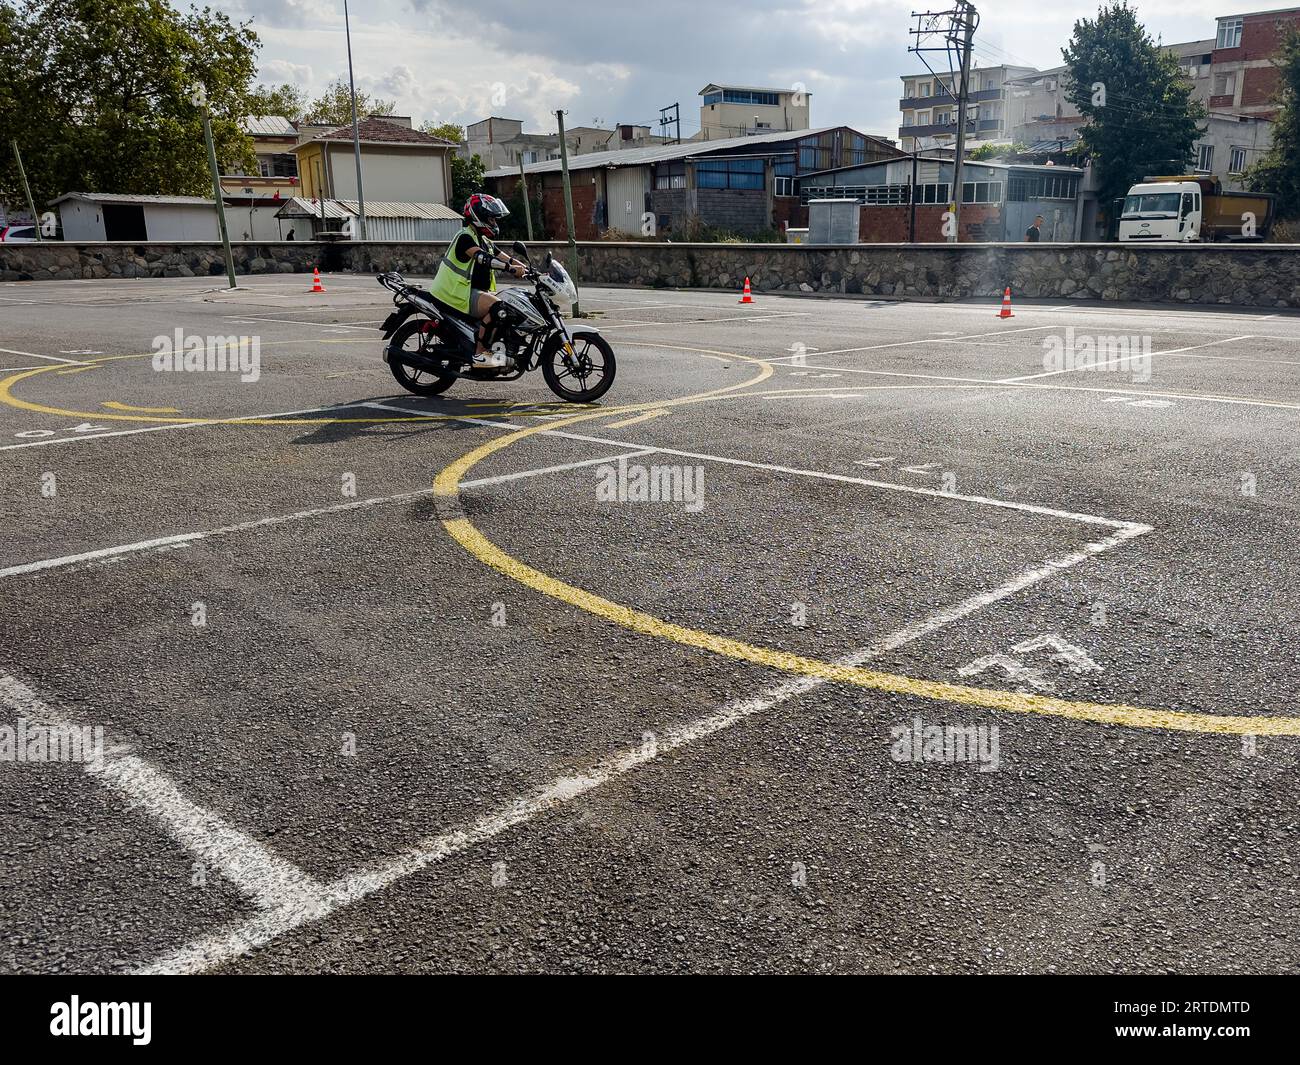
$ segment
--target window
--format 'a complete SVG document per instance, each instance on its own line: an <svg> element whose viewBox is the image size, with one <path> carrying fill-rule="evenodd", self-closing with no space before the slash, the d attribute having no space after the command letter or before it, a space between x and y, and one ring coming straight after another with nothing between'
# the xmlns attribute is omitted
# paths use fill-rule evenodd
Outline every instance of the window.
<svg viewBox="0 0 1300 1065"><path fill-rule="evenodd" d="M1199 172L1208 173L1212 172L1213 166L1213 157L1214 149L1213 145L1204 144L1198 146L1198 158L1197 169Z"/></svg>
<svg viewBox="0 0 1300 1065"><path fill-rule="evenodd" d="M724 89L722 93L723 102L730 104L777 106L779 102L777 93L735 89ZM709 102L707 96L705 102Z"/></svg>
<svg viewBox="0 0 1300 1065"><path fill-rule="evenodd" d="M274 155L258 157L258 173L264 177L298 177L297 160L294 154L276 154Z"/></svg>
<svg viewBox="0 0 1300 1065"><path fill-rule="evenodd" d="M999 203L1002 198L1002 182L978 181L976 182L963 182L963 203Z"/></svg>
<svg viewBox="0 0 1300 1065"><path fill-rule="evenodd" d="M696 180L698 188L723 189L760 190L765 189L764 161L760 159L723 159L719 160L702 160L696 163Z"/></svg>
<svg viewBox="0 0 1300 1065"><path fill-rule="evenodd" d="M774 178L774 196L794 196L796 192L794 177L795 168L794 161L776 161L773 166Z"/></svg>
<svg viewBox="0 0 1300 1065"><path fill-rule="evenodd" d="M948 204L950 196L950 183L926 183L918 185L917 203L922 204Z"/></svg>
<svg viewBox="0 0 1300 1065"><path fill-rule="evenodd" d="M1077 198L1078 190L1078 179L1077 175L1033 173L1014 173L1009 177L1007 198L1009 202L1025 202L1031 200L1053 199L1060 200L1073 200Z"/></svg>
<svg viewBox="0 0 1300 1065"><path fill-rule="evenodd" d="M1246 167L1246 147L1233 146L1230 151L1229 173L1235 175L1243 173Z"/></svg>
<svg viewBox="0 0 1300 1065"><path fill-rule="evenodd" d="M681 189L686 188L686 178L684 162L658 164L655 168L655 189L661 190L668 189Z"/></svg>
<svg viewBox="0 0 1300 1065"><path fill-rule="evenodd" d="M705 105L712 105L720 103L723 101L723 94L719 92L706 94L703 99Z"/></svg>
<svg viewBox="0 0 1300 1065"><path fill-rule="evenodd" d="M917 114L917 124L921 126L929 125L931 121L931 112L927 110L925 111L919 111Z"/></svg>
<svg viewBox="0 0 1300 1065"><path fill-rule="evenodd" d="M1231 96L1235 95L1236 83L1236 73L1234 72L1216 74L1214 80L1213 95L1220 96L1226 95Z"/></svg>
<svg viewBox="0 0 1300 1065"><path fill-rule="evenodd" d="M919 82L917 92L918 97L923 99L931 96L931 82Z"/></svg>
<svg viewBox="0 0 1300 1065"><path fill-rule="evenodd" d="M1235 48L1240 46L1242 32L1243 18L1227 18L1218 20L1218 31L1216 41L1216 48Z"/></svg>
<svg viewBox="0 0 1300 1065"><path fill-rule="evenodd" d="M903 127L909 127L914 125L914 113L910 111L904 113L903 118Z"/></svg>
<svg viewBox="0 0 1300 1065"><path fill-rule="evenodd" d="M868 205L894 205L905 204L909 202L908 195L909 186L905 184L897 185L883 185L866 187L862 190L864 195L860 201Z"/></svg>

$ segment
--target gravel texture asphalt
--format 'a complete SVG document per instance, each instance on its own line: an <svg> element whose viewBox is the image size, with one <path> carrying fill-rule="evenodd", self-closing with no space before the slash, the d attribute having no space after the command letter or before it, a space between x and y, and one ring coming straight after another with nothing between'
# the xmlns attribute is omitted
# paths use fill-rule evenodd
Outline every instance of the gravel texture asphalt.
<svg viewBox="0 0 1300 1065"><path fill-rule="evenodd" d="M104 731L104 757L71 763L9 756L0 765L0 972L1297 972L1300 742L1297 542L1300 471L1300 317L1217 308L1022 304L1004 321L993 306L764 297L746 307L722 292L584 289L583 306L618 352L618 381L597 408L559 404L536 373L509 383L460 382L438 399L401 393L379 356L388 295L368 277L327 276L321 297L300 277L266 276L224 293L207 279L0 286L0 730L52 722ZM154 343L182 335L258 337L256 372L156 370ZM671 498L637 500L651 479ZM444 469L480 450L458 479Z"/></svg>

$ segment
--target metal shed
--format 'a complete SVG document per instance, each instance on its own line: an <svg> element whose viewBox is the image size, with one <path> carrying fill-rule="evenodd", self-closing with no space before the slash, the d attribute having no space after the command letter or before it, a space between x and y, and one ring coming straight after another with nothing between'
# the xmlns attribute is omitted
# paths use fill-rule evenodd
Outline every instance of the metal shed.
<svg viewBox="0 0 1300 1065"><path fill-rule="evenodd" d="M453 238L464 224L461 215L442 203L400 203L367 201L365 205L367 241L447 241ZM294 196L276 213L283 226L291 220L310 223L312 237L322 231L340 231L354 225L360 210L359 201L338 199L315 200Z"/></svg>

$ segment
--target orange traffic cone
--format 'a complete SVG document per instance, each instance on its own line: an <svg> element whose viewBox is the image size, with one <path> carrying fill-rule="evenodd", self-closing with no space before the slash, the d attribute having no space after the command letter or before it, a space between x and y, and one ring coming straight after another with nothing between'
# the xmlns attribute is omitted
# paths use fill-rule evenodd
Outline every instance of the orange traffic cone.
<svg viewBox="0 0 1300 1065"><path fill-rule="evenodd" d="M1001 309L997 316L1001 319L1009 318L1014 316L1011 309L1011 296L1010 287L1005 288Z"/></svg>
<svg viewBox="0 0 1300 1065"><path fill-rule="evenodd" d="M745 277L742 296L738 302L744 304L748 304L752 303L750 279Z"/></svg>
<svg viewBox="0 0 1300 1065"><path fill-rule="evenodd" d="M325 291L321 279L318 267L314 267L313 272L313 285L310 293L324 293Z"/></svg>

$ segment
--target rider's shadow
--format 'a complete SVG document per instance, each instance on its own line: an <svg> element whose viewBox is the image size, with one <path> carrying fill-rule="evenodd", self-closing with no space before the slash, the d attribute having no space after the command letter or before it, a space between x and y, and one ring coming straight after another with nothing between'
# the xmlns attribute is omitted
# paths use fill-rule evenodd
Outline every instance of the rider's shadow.
<svg viewBox="0 0 1300 1065"><path fill-rule="evenodd" d="M293 445L330 444L362 438L392 440L402 440L431 431L456 432L477 427L470 423L456 419L489 419L507 413L517 404L517 399L499 399L489 396L476 396L471 400L453 400L440 397L413 397L403 393L394 396L381 396L351 401L331 410L319 411L320 425L292 439ZM384 403L384 408L366 407L363 403Z"/></svg>

